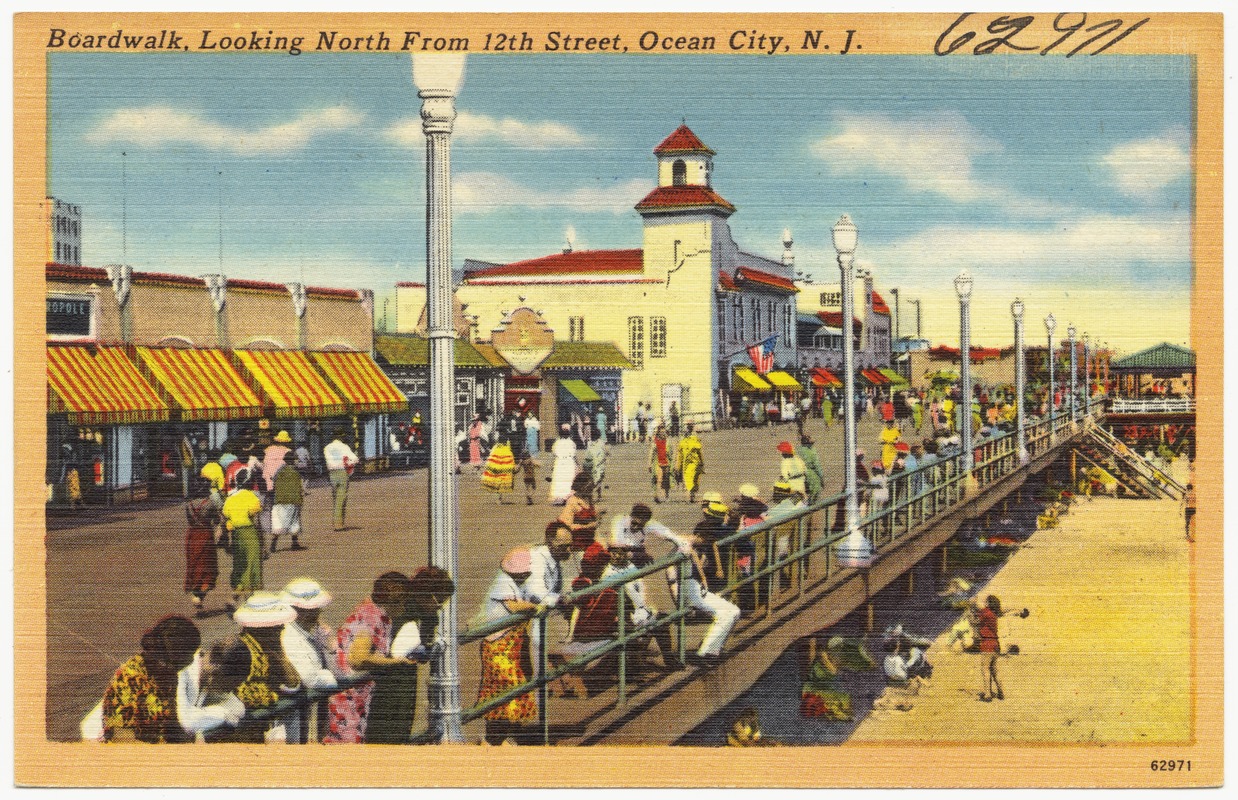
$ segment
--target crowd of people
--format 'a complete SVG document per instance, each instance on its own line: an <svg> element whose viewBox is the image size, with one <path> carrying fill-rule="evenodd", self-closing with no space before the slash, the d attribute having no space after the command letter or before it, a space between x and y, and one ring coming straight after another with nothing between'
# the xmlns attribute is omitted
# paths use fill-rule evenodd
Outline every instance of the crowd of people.
<svg viewBox="0 0 1238 800"><path fill-rule="evenodd" d="M223 551L231 557L230 585L232 596L229 608L233 610L251 594L264 588L262 562L278 551L281 537L288 536L290 550L304 550L302 510L312 468L308 449L304 444L294 447L288 431L278 431L265 448L258 444L252 431L246 430L211 453L192 484L185 507L187 529L185 541L186 570L184 588L197 615L205 614L205 596L215 588L220 572L218 552ZM346 442L347 430L338 428L323 453L332 494L334 531L344 530L350 477L358 462L358 456Z"/></svg>
<svg viewBox="0 0 1238 800"><path fill-rule="evenodd" d="M305 743L310 729L305 705L277 703L312 690L331 694L322 714L322 743L407 743L417 702L414 666L432 658L444 645L434 637L438 609L456 591L452 579L441 569L424 566L411 576L389 571L376 579L368 596L335 631L321 618L333 596L313 578L296 578L279 592L253 591L233 613L235 633L206 646L194 621L178 615L164 617L141 636L141 650L118 668L99 703L81 723L82 738L87 741L165 743L196 742Z"/></svg>

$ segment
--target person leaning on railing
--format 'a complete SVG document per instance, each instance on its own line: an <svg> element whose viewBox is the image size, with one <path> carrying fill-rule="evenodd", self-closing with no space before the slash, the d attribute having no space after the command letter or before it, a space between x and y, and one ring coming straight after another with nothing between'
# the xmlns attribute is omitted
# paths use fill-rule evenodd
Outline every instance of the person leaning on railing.
<svg viewBox="0 0 1238 800"><path fill-rule="evenodd" d="M524 667L527 656L530 621L526 619L508 628L493 632L481 641L482 674L477 705L501 696L529 682ZM527 548L516 548L507 553L479 611L469 627L476 627L502 619L512 614L534 610L538 605L526 599L525 585L532 572L532 556ZM519 695L485 713L484 741L488 744L499 745L510 739L519 744L525 725L537 719L536 698L530 691Z"/></svg>

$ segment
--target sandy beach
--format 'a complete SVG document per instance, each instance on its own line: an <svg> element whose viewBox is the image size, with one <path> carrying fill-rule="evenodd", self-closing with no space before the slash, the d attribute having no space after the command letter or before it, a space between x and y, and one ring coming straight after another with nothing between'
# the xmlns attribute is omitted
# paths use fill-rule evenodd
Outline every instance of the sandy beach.
<svg viewBox="0 0 1238 800"><path fill-rule="evenodd" d="M950 651L943 634L926 653L935 670L929 685L914 697L903 697L902 690L886 689L887 699L911 710L876 710L858 728L850 740L869 742L1186 743L1191 737L1190 543L1186 541L1178 503L1168 500L1128 500L1099 498L1078 500L1056 528L1036 532L979 594L997 594L1006 610L1030 609L1029 617L1005 616L1000 629L1004 646L1017 643L1020 653L999 659L999 673L1006 699L982 703L977 697L984 689L981 655Z"/></svg>

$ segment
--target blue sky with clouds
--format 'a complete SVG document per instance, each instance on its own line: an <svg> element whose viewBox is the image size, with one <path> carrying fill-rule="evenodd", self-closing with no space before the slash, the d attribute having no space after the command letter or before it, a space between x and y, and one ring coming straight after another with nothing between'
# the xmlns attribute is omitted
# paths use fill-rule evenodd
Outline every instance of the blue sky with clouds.
<svg viewBox="0 0 1238 800"><path fill-rule="evenodd" d="M456 259L515 260L557 251L571 229L578 249L640 246L640 220L631 207L654 185L653 147L683 120L717 152L713 186L740 209L730 222L741 247L777 257L784 226L794 231L798 267L822 281L836 280L828 225L848 211L860 227L859 261L872 267L881 288L924 299L925 333L944 342L958 336L949 280L964 266L976 276L975 340L1010 341L1007 303L1018 292L1034 317L1050 310L1126 350L1163 340L1186 342L1190 284L1191 63L1187 58L1135 56L1076 58L512 56L469 56L453 148ZM397 280L421 280L424 262L422 137L408 55L101 55L51 54L49 194L84 206L83 261L97 265L128 260L135 268L196 274L218 270L221 207L224 271L231 276L374 288L383 297ZM127 204L127 244L121 245L122 194Z"/></svg>

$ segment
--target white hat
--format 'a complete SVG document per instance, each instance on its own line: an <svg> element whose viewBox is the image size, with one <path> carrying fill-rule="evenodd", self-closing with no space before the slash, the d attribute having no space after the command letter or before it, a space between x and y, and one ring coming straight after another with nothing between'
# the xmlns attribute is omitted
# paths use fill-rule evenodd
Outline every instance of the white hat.
<svg viewBox="0 0 1238 800"><path fill-rule="evenodd" d="M760 495L759 487L751 483L745 483L740 486L739 489L740 496L751 499L759 499Z"/></svg>
<svg viewBox="0 0 1238 800"><path fill-rule="evenodd" d="M244 627L274 627L281 626L296 619L295 609L284 601L282 596L265 590L253 593L244 604L233 613L234 622Z"/></svg>
<svg viewBox="0 0 1238 800"><path fill-rule="evenodd" d="M324 589L314 579L302 577L293 580L284 589L283 598L284 602L296 609L319 609L332 602L332 595Z"/></svg>
<svg viewBox="0 0 1238 800"><path fill-rule="evenodd" d="M606 542L609 548L618 547L634 549L640 546L626 526L619 526L612 528Z"/></svg>

